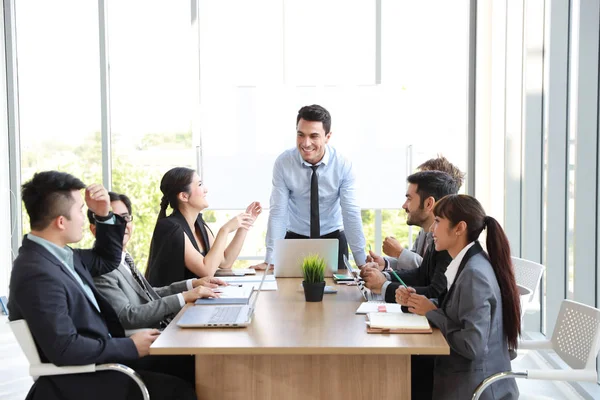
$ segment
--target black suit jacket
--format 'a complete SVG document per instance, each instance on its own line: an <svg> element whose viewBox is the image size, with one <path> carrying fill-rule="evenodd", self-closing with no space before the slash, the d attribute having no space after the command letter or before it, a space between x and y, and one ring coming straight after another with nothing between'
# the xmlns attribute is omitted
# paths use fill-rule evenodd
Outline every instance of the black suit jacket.
<svg viewBox="0 0 600 400"><path fill-rule="evenodd" d="M9 320L26 319L43 362L49 362L59 366L66 365L80 365L111 362L123 362L139 358L133 340L124 337L124 332L115 312L110 305L95 288L92 277L109 272L118 267L121 261L122 243L125 226L119 218L116 225L97 224L97 236L95 248L91 250L74 249L74 266L80 277L93 291L101 312L96 309L73 276L63 264L43 247L25 237L13 266L10 283ZM70 398L66 394L76 389L78 375L58 377L41 377L32 388L29 398L54 398L60 393L61 398ZM107 378L112 377L101 374L85 374L86 388L80 387L78 389L100 395L113 385Z"/></svg>
<svg viewBox="0 0 600 400"><path fill-rule="evenodd" d="M430 298L437 298L447 290L447 282L445 274L446 270L452 259L447 251L437 252L433 243L430 243L421 264L418 268L410 270L405 270L397 272L400 278L405 282L407 286L413 287L416 291L416 293ZM395 291L401 285L392 274L392 282L387 287L385 297L385 302L395 303Z"/></svg>

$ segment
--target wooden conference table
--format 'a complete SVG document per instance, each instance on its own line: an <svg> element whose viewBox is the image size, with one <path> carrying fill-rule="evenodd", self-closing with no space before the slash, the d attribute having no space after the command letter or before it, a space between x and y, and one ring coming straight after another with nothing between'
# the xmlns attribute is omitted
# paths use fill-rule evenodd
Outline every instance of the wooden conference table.
<svg viewBox="0 0 600 400"><path fill-rule="evenodd" d="M449 354L449 346L437 328L432 334L370 334L366 333L365 316L354 314L363 299L356 286L337 285L338 294L325 294L322 303L306 303L299 278L278 278L278 291L261 291L251 326L244 328L220 329L181 329L175 325L183 310L151 346L150 355L176 355L193 354L196 358L196 389L199 399L366 399L410 399L410 354Z"/></svg>

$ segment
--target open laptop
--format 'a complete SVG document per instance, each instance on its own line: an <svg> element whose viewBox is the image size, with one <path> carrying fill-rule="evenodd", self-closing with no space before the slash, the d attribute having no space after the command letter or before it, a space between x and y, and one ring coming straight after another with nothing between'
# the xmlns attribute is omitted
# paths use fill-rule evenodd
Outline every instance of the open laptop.
<svg viewBox="0 0 600 400"><path fill-rule="evenodd" d="M309 255L313 254L317 254L326 261L325 277L332 277L333 273L338 270L338 257L339 239L281 239L275 241L274 252L274 275L277 277L291 277L298 278L303 276L301 267L304 258Z"/></svg>
<svg viewBox="0 0 600 400"><path fill-rule="evenodd" d="M359 275L359 271L358 271L354 269L353 268L345 255L343 255L343 260L346 267L351 276L353 277L355 282L361 293L365 301L369 301L369 291L365 288L364 283L364 281L360 279Z"/></svg>
<svg viewBox="0 0 600 400"><path fill-rule="evenodd" d="M187 309L179 320L176 325L182 328L230 328L245 327L250 324L255 310L256 303L264 282L267 275L267 271L265 271L259 286L253 299L249 305L233 305L211 306L204 305L200 306L196 305L187 308Z"/></svg>

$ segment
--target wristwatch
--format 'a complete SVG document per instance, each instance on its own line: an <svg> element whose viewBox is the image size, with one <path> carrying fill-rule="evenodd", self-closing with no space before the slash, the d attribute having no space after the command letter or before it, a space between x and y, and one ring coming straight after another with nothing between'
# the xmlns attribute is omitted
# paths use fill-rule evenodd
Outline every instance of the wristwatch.
<svg viewBox="0 0 600 400"><path fill-rule="evenodd" d="M99 216L94 213L93 214L94 219L98 222L105 222L111 219L114 215L112 211L108 211L110 212L105 216Z"/></svg>

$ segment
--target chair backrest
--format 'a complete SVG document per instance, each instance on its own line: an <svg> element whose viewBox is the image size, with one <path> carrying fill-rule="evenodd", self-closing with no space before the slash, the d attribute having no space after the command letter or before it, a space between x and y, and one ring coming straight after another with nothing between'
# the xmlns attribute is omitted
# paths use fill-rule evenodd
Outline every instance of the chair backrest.
<svg viewBox="0 0 600 400"><path fill-rule="evenodd" d="M544 266L538 263L517 257L511 257L513 263L515 275L516 283L530 290L532 294L536 291L541 281L541 278L544 272L545 268Z"/></svg>
<svg viewBox="0 0 600 400"><path fill-rule="evenodd" d="M34 365L41 364L41 360L34 340L28 326L27 322L23 319L9 322L10 327L20 346L22 350L25 354L30 364L30 365Z"/></svg>
<svg viewBox="0 0 600 400"><path fill-rule="evenodd" d="M600 310L580 303L569 300L563 300L551 340L554 351L573 369L596 369L596 358L600 350Z"/></svg>

